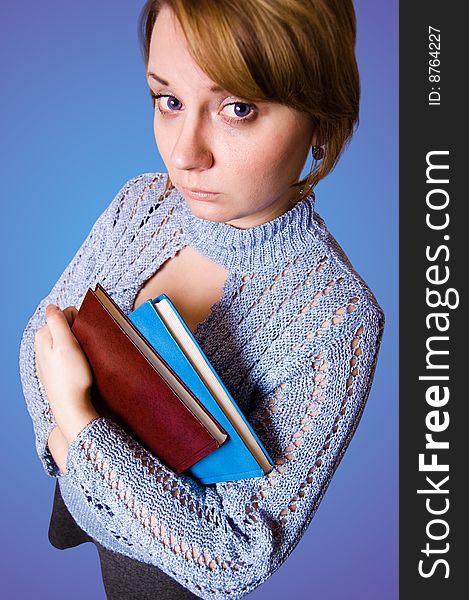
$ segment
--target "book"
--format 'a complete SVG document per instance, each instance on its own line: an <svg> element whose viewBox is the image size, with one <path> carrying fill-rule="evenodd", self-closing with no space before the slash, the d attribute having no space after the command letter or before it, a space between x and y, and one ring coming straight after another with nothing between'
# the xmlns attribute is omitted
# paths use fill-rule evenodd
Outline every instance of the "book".
<svg viewBox="0 0 469 600"><path fill-rule="evenodd" d="M167 295L162 294L156 298L145 302L129 314L129 318L149 342L176 372L228 434L228 439L217 450L203 458L189 468L188 474L204 485L220 482L262 476L272 470L273 462L256 434L206 356L199 344L176 308Z"/></svg>
<svg viewBox="0 0 469 600"><path fill-rule="evenodd" d="M219 447L227 440L227 434L216 420L154 348L147 341L99 283L94 291L88 288L72 326L72 330L88 359L94 376L92 400L98 413L113 419L137 441L164 462L177 473L181 473Z"/></svg>

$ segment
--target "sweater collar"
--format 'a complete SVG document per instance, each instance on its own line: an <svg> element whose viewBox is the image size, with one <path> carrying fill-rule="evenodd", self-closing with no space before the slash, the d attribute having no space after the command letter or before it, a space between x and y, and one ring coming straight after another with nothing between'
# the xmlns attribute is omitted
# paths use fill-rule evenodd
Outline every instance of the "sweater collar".
<svg viewBox="0 0 469 600"><path fill-rule="evenodd" d="M222 222L214 222L197 217L191 212L182 196L175 190L178 197L176 209L179 213L183 230L189 244L207 257L228 269L243 267L253 267L280 262L284 259L289 259L312 243L316 228L314 220L315 197L313 192L286 212L272 220L252 228L240 229Z"/></svg>

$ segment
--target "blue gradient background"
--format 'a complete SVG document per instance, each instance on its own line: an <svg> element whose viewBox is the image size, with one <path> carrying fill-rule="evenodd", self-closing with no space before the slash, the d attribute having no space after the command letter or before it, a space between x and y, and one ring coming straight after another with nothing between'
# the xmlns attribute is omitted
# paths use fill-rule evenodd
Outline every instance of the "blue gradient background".
<svg viewBox="0 0 469 600"><path fill-rule="evenodd" d="M1 423L2 491L0 495L2 527L0 597L8 599L105 599L96 549L91 543L62 552L52 547L46 539L55 480L46 477L35 453L32 425L22 395L17 364L20 335L39 300L47 294L102 211L125 181L141 172L164 170L152 137L152 115L136 33L136 22L142 3L119 0L82 0L78 2L24 0L0 4L1 117L2 289ZM286 563L252 595L252 599L318 598L322 600L395 599L398 594L398 428L397 297L398 227L398 11L397 0L356 0L358 27L358 57L362 80L361 125L335 172L317 187L317 209L385 309L387 323L373 388L359 428L307 532Z"/></svg>

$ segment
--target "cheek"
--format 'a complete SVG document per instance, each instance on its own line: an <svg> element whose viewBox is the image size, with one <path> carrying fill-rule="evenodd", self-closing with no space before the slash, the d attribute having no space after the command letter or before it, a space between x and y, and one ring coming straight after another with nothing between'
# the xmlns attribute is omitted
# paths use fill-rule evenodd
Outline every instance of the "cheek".
<svg viewBox="0 0 469 600"><path fill-rule="evenodd" d="M170 152L170 141L169 136L164 134L162 130L161 124L157 123L157 117L155 114L153 125L154 136L157 148L160 155L166 165L169 158Z"/></svg>
<svg viewBox="0 0 469 600"><path fill-rule="evenodd" d="M267 132L257 131L247 137L240 136L239 139L230 140L230 143L225 145L222 150L223 161L226 165L230 166L237 176L247 175L253 172L262 173L268 170L278 162L277 156L278 152L276 140L272 140L272 136L267 134Z"/></svg>
<svg viewBox="0 0 469 600"><path fill-rule="evenodd" d="M265 161L259 152L249 152L245 149L243 152L233 153L226 155L230 158L225 162L223 179L228 183L229 180L229 187L233 194L250 200L254 197L258 197L261 190L265 187L266 179L265 175L268 168L265 163Z"/></svg>
<svg viewBox="0 0 469 600"><path fill-rule="evenodd" d="M294 161L292 155L294 151L291 141L277 135L258 136L253 143L239 148L235 151L231 150L225 154L229 159L229 167L234 179L238 180L251 181L252 187L256 188L260 186L264 187L269 182L279 182L283 180L282 173L289 180L291 170L290 165Z"/></svg>
<svg viewBox="0 0 469 600"><path fill-rule="evenodd" d="M303 133L299 133L291 130L280 134L272 135L268 143L265 143L260 154L262 158L262 162L260 169L264 174L264 186L269 186L272 191L290 186L293 182L298 180L307 158L309 143L308 137Z"/></svg>

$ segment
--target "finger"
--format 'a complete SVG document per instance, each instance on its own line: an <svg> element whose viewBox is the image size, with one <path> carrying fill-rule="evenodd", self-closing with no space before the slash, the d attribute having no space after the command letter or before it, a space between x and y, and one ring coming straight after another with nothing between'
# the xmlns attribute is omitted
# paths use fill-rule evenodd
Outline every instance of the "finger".
<svg viewBox="0 0 469 600"><path fill-rule="evenodd" d="M52 345L55 346L70 343L73 336L70 329L67 319L63 312L59 308L52 304L49 304L46 308L46 319L52 339Z"/></svg>
<svg viewBox="0 0 469 600"><path fill-rule="evenodd" d="M37 354L38 350L44 347L51 347L52 343L52 338L49 327L46 323L45 325L38 329L35 334L35 350Z"/></svg>
<svg viewBox="0 0 469 600"><path fill-rule="evenodd" d="M78 309L74 306L69 306L62 311L65 316L70 327L72 327L74 321L78 313Z"/></svg>

